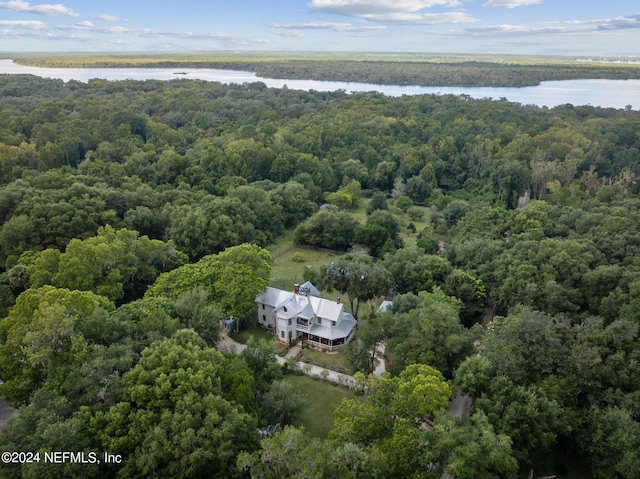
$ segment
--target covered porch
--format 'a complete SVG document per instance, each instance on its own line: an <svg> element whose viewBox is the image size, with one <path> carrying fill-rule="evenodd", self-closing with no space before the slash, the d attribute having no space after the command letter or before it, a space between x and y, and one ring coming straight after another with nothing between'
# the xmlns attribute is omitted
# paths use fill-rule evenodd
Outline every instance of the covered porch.
<svg viewBox="0 0 640 479"><path fill-rule="evenodd" d="M347 337L342 337L331 339L318 336L313 334L303 333L303 339L306 339L310 346L322 349L329 351L334 351L349 343L353 339L354 335L352 330Z"/></svg>

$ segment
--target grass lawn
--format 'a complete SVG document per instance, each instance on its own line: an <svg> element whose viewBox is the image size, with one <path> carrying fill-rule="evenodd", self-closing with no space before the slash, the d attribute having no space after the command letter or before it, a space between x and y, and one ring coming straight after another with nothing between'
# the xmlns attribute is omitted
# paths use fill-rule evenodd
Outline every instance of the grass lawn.
<svg viewBox="0 0 640 479"><path fill-rule="evenodd" d="M359 400L363 399L349 390L340 386L335 386L328 382L314 379L308 376L286 375L285 380L307 397L307 405L302 414L301 422L307 431L313 436L321 438L325 438L333 427L334 417L333 413L343 398Z"/></svg>
<svg viewBox="0 0 640 479"><path fill-rule="evenodd" d="M412 220L406 213L399 217L400 221L400 235L406 247L409 246L416 246L417 234L429 224L431 219L429 207L419 206L415 206L413 207L423 211L423 217L417 220ZM409 223L413 223L416 228L416 233L408 233L406 228Z"/></svg>
<svg viewBox="0 0 640 479"><path fill-rule="evenodd" d="M265 339L269 341L275 342L274 335L265 329L261 327L257 326L252 326L245 328L241 329L239 333L232 333L230 337L236 341L243 344L247 344L250 338L259 339Z"/></svg>
<svg viewBox="0 0 640 479"><path fill-rule="evenodd" d="M295 229L296 228L292 228L284 231L284 233L277 237L274 242L271 243L265 248L272 254L276 253L285 248L293 244L293 240Z"/></svg>
<svg viewBox="0 0 640 479"><path fill-rule="evenodd" d="M292 290L295 283L301 284L305 282L303 275L305 271L309 266L315 269L324 264L329 262L337 256L332 253L325 252L295 247L279 256L273 261L270 282L270 286L286 290Z"/></svg>
<svg viewBox="0 0 640 479"><path fill-rule="evenodd" d="M273 347L274 352L280 354L287 349L286 345L277 340L273 334L266 329L259 326L252 325L251 327L244 328L238 333L232 333L230 337L236 341L243 344L247 344L251 338L258 340L267 340Z"/></svg>
<svg viewBox="0 0 640 479"><path fill-rule="evenodd" d="M332 352L327 352L310 349L305 347L302 353L303 360L308 360L312 363L322 367L340 371L347 374L351 374L347 369L344 354L338 351Z"/></svg>
<svg viewBox="0 0 640 479"><path fill-rule="evenodd" d="M358 223L364 224L366 221L366 210L371 200L370 198L360 198L358 207L354 209L345 210L349 212L360 222Z"/></svg>

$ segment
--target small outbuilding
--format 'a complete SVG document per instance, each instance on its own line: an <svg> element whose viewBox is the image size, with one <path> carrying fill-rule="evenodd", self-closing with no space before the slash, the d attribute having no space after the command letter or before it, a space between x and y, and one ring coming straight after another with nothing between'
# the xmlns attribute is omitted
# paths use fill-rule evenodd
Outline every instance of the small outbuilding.
<svg viewBox="0 0 640 479"><path fill-rule="evenodd" d="M230 316L220 322L224 330L228 332L232 332L237 330L238 326L237 322L233 316Z"/></svg>

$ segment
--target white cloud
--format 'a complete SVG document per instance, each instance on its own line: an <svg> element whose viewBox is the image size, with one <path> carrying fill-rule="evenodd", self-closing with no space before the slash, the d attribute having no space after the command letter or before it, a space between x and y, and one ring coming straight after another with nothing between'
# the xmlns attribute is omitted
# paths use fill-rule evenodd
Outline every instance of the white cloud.
<svg viewBox="0 0 640 479"><path fill-rule="evenodd" d="M604 30L625 29L640 28L640 13L636 13L625 17L618 17L613 19L609 19L601 21L599 28Z"/></svg>
<svg viewBox="0 0 640 479"><path fill-rule="evenodd" d="M289 31L277 32L276 35L283 37L304 37L303 33L296 30L292 30L294 31Z"/></svg>
<svg viewBox="0 0 640 479"><path fill-rule="evenodd" d="M541 4L544 0L489 0L481 6L486 7L493 7L514 8L528 5Z"/></svg>
<svg viewBox="0 0 640 479"><path fill-rule="evenodd" d="M506 24L466 28L461 30L452 30L440 33L453 36L469 36L488 37L546 35L592 35L617 30L640 29L640 13L628 16L609 19L580 20L568 21L540 22L528 25L520 25Z"/></svg>
<svg viewBox="0 0 640 479"><path fill-rule="evenodd" d="M22 21L4 20L0 20L0 26L6 26L11 27L22 28L32 30L45 30L49 27L43 22L39 21Z"/></svg>
<svg viewBox="0 0 640 479"><path fill-rule="evenodd" d="M121 19L120 18L114 15L106 14L100 14L95 17L100 20L109 22L114 21L118 21Z"/></svg>
<svg viewBox="0 0 640 479"><path fill-rule="evenodd" d="M361 16L371 14L381 14L399 12L416 12L426 8L437 6L455 7L460 5L459 0L313 0L308 4L309 8L313 10L350 16Z"/></svg>
<svg viewBox="0 0 640 479"><path fill-rule="evenodd" d="M84 22L79 22L74 25L60 25L55 28L62 30L81 30L94 32L98 33L117 34L121 34L136 33L136 31L123 27L119 26L107 27L95 26L92 22L86 21L82 21Z"/></svg>
<svg viewBox="0 0 640 479"><path fill-rule="evenodd" d="M463 12L450 12L429 14L425 13L403 13L399 12L382 15L374 15L374 14L363 16L366 20L377 22L400 24L426 25L443 24L469 23L479 21Z"/></svg>
<svg viewBox="0 0 640 479"><path fill-rule="evenodd" d="M290 29L294 30L305 29L324 29L343 32L369 32L387 29L383 26L366 26L368 25L356 26L348 23L330 22L308 22L306 23L285 24L275 23L270 24L271 27L281 29Z"/></svg>
<svg viewBox="0 0 640 479"><path fill-rule="evenodd" d="M118 26L114 26L116 27L112 27L104 28L103 31L110 33L128 33L133 31L129 29L124 27Z"/></svg>
<svg viewBox="0 0 640 479"><path fill-rule="evenodd" d="M261 38L256 39L229 34L183 31L157 30L149 28L141 28L137 29L120 26L106 26L96 25L89 21L82 21L72 25L59 25L54 28L62 32L75 32L65 34L64 38L76 38L77 32L81 32L86 35L91 34L95 34L97 38L103 38L107 41L113 42L122 41L129 37L150 38L174 38L200 40L215 40L229 47L263 44L267 41Z"/></svg>
<svg viewBox="0 0 640 479"><path fill-rule="evenodd" d="M470 28L457 32L457 35L468 36L517 36L540 35L547 35L551 34L556 35L578 34L587 33L595 29L585 26L581 26L539 25L495 25L493 26Z"/></svg>
<svg viewBox="0 0 640 479"><path fill-rule="evenodd" d="M460 0L321 0L313 0L307 5L311 10L320 12L361 18L373 22L403 24L414 24L418 25L450 23L464 23L478 21L464 12L424 13L424 9L435 7L457 7L461 5Z"/></svg>
<svg viewBox="0 0 640 479"><path fill-rule="evenodd" d="M79 17L80 15L71 9L60 4L53 5L49 4L31 5L30 3L18 0L14 0L10 1L0 1L0 8L13 11L47 15L61 15L73 17Z"/></svg>

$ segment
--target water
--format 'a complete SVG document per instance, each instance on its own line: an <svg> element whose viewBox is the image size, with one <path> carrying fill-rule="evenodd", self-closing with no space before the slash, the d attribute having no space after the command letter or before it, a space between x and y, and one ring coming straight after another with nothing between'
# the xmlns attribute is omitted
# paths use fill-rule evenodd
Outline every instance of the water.
<svg viewBox="0 0 640 479"><path fill-rule="evenodd" d="M473 98L482 98L505 99L523 104L551 107L565 104L620 108L624 108L629 105L635 110L640 109L640 80L575 80L542 82L539 86L512 88L495 87L435 87L386 85L366 83L306 80L277 79L259 78L253 72L210 69L179 68L175 69L151 68L45 68L24 66L16 64L11 60L0 60L0 73L13 74L32 74L42 77L86 82L91 79L120 80L132 79L137 80L170 80L182 78L241 84L259 81L270 87L280 88L286 85L291 89L326 91L344 90L348 92L360 92L375 91L391 96L430 94L442 94L467 95Z"/></svg>

